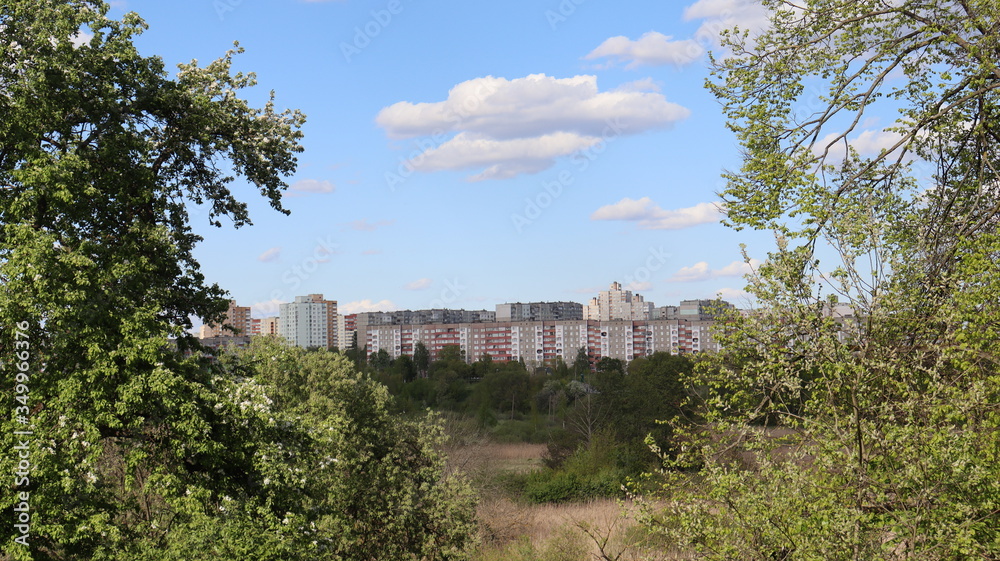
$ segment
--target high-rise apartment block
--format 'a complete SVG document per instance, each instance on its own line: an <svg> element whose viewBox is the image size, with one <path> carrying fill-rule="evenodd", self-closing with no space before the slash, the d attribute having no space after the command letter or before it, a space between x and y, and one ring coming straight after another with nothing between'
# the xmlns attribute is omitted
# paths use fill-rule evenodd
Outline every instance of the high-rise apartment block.
<svg viewBox="0 0 1000 561"><path fill-rule="evenodd" d="M467 361L472 362L486 355L497 361L523 361L527 364L536 366L548 364L557 359L570 363L575 359L580 348L584 348L593 363L606 357L629 361L658 352L681 354L719 350L712 336L713 321L673 320L613 320L609 321L577 320L369 326L365 332L365 345L369 355L384 349L393 359L405 354L411 357L416 343L423 342L434 360L444 346L455 345L460 348Z"/></svg>
<svg viewBox="0 0 1000 561"><path fill-rule="evenodd" d="M585 319L596 321L605 321L622 320L641 321L650 319L653 308L653 302L645 302L643 297L628 290L623 290L621 284L614 281L610 286L609 290L600 292L597 297L591 299L589 304L585 309Z"/></svg>
<svg viewBox="0 0 1000 561"><path fill-rule="evenodd" d="M238 306L234 300L230 300L224 319L220 324L206 324L201 327L200 338L234 337L239 336L250 337L252 328L251 322L250 307Z"/></svg>
<svg viewBox="0 0 1000 561"><path fill-rule="evenodd" d="M677 306L665 306L653 309L651 319L683 319L696 321L713 320L722 313L727 310L734 309L733 305L720 300L684 300Z"/></svg>
<svg viewBox="0 0 1000 561"><path fill-rule="evenodd" d="M576 320L584 319L584 305L574 302L545 302L523 303L517 302L496 305L495 321L543 321Z"/></svg>
<svg viewBox="0 0 1000 561"><path fill-rule="evenodd" d="M262 318L256 318L252 319L252 335L272 336L279 336L279 317L275 316Z"/></svg>
<svg viewBox="0 0 1000 561"><path fill-rule="evenodd" d="M313 347L332 349L337 347L337 302L324 299L322 294L312 294L305 296L297 296L293 303L284 303L279 306L279 325L278 330L280 335L296 346L307 348Z"/></svg>

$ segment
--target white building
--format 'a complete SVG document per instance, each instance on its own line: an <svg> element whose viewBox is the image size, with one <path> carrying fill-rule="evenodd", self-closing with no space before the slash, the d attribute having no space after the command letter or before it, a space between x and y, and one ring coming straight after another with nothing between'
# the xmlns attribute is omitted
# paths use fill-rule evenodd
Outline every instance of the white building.
<svg viewBox="0 0 1000 561"><path fill-rule="evenodd" d="M281 304L279 308L279 330L280 335L295 345L303 348L316 347L327 349L331 349L337 346L337 302L324 300L321 294L312 294L307 296L297 296L294 302Z"/></svg>
<svg viewBox="0 0 1000 561"><path fill-rule="evenodd" d="M650 320L653 307L653 302L645 302L642 296L627 290L622 290L621 284L613 281L609 290L600 292L597 297L591 299L589 304L585 308L585 319L593 321L613 321L617 320L636 321Z"/></svg>

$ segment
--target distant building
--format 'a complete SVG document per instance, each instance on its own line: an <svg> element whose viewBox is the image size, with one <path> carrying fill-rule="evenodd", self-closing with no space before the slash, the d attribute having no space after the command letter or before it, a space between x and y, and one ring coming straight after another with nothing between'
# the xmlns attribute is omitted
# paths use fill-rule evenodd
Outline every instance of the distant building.
<svg viewBox="0 0 1000 561"><path fill-rule="evenodd" d="M447 309L428 309L415 311L407 310L384 312L365 312L356 314L354 320L355 330L362 334L369 326L392 325L415 325L490 322L496 321L496 313L485 310L476 311Z"/></svg>
<svg viewBox="0 0 1000 561"><path fill-rule="evenodd" d="M206 324L201 327L199 337L202 339L214 338L219 337L250 336L252 329L250 311L250 307L238 306L235 300L230 300L226 313L222 322L218 324Z"/></svg>
<svg viewBox="0 0 1000 561"><path fill-rule="evenodd" d="M591 299L589 304L585 309L585 319L595 321L606 321L621 320L642 321L650 319L653 308L653 302L645 302L643 297L628 290L623 290L621 284L614 281L610 286L609 290L600 292L597 297Z"/></svg>
<svg viewBox="0 0 1000 561"><path fill-rule="evenodd" d="M723 311L727 310L736 309L733 305L725 301L719 300L684 300L677 306L665 306L652 309L651 319L658 320L681 319L696 321L712 320L719 316Z"/></svg>
<svg viewBox="0 0 1000 561"><path fill-rule="evenodd" d="M306 296L297 296L294 302L280 304L278 330L279 334L294 345L305 348L315 347L327 349L337 348L337 302L324 299L322 294L311 294Z"/></svg>
<svg viewBox="0 0 1000 561"><path fill-rule="evenodd" d="M273 316L271 317L253 319L251 334L253 335L272 336L279 336L279 316Z"/></svg>
<svg viewBox="0 0 1000 561"><path fill-rule="evenodd" d="M545 321L578 320L584 319L584 305L574 302L544 302L522 303L503 303L496 306L495 320L500 322L507 321Z"/></svg>
<svg viewBox="0 0 1000 561"><path fill-rule="evenodd" d="M364 332L368 355L384 350L394 359L402 355L412 356L416 342L422 342L430 352L432 360L448 345L457 345L469 363L487 355L498 361L522 361L531 366L550 364L558 358L569 364L574 361L580 348L585 349L592 364L605 357L629 361L658 352L681 354L719 350L712 335L713 321L673 320L614 320L606 321L584 320L487 322L478 323L368 326Z"/></svg>

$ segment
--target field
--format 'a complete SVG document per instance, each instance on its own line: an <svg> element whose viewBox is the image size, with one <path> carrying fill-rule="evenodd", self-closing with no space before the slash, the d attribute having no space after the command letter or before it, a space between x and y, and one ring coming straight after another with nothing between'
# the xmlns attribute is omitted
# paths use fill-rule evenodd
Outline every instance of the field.
<svg viewBox="0 0 1000 561"><path fill-rule="evenodd" d="M449 469L467 474L480 495L479 515L481 544L474 561L584 561L589 559L631 561L676 559L640 529L628 513L631 505L608 499L577 503L531 504L517 496L517 490L506 484L504 474L524 472L543 468L541 458L545 451L545 445L520 443L510 444L467 441L449 449Z"/></svg>

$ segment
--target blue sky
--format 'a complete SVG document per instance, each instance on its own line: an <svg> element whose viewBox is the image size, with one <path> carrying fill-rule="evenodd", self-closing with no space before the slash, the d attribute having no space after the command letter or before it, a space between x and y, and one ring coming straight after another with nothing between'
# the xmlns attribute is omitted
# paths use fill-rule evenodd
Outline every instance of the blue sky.
<svg viewBox="0 0 1000 561"><path fill-rule="evenodd" d="M205 239L196 254L208 279L221 285L258 317L275 313L277 302L313 292L338 301L343 312L440 307L491 309L500 302L566 300L584 302L615 280L659 305L720 294L739 305L745 269L738 244L745 242L752 257L763 258L773 242L768 232L735 232L721 225L714 207L723 169L739 168L739 155L734 136L726 130L719 105L705 88L707 49L716 49L717 30L731 23L761 25L759 9L738 0L690 0L686 2L576 0L477 2L246 0L129 0L115 3L111 16L136 10L150 26L137 43L144 54L162 56L169 69L194 58L204 65L223 54L236 39L247 50L235 60L236 69L256 72L259 85L243 95L260 106L273 88L279 107L299 108L308 117L298 169L284 202L291 216L274 213L248 184L238 182L236 192L251 205L252 227L208 228L205 214L193 213L197 230Z"/></svg>

